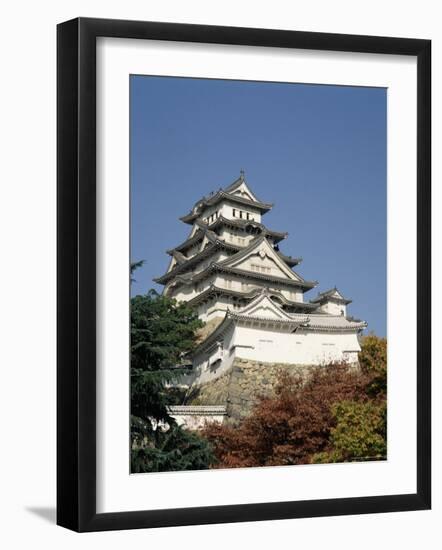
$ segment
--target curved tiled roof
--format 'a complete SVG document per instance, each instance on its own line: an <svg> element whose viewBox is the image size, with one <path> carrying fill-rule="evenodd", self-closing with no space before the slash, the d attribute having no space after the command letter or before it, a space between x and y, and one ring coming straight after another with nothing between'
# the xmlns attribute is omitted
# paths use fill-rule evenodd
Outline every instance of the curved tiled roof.
<svg viewBox="0 0 442 550"><path fill-rule="evenodd" d="M289 267L293 267L300 264L302 262L302 258L297 258L283 254L280 250L276 251L278 255Z"/></svg>
<svg viewBox="0 0 442 550"><path fill-rule="evenodd" d="M352 300L344 298L337 288L336 287L320 293L314 298L309 301L312 303L323 303L329 300L333 300L339 303L345 304L346 305L351 304ZM336 292L340 296L335 296Z"/></svg>
<svg viewBox="0 0 442 550"><path fill-rule="evenodd" d="M254 220L239 219L235 219L225 218L224 216L220 215L213 223L209 225L210 229L214 229L221 225L225 225L233 227L237 227L243 229L249 226L256 227L258 228L267 235L272 236L275 240L277 242L284 239L288 236L288 232L281 232L272 230L268 228L263 224Z"/></svg>
<svg viewBox="0 0 442 550"><path fill-rule="evenodd" d="M241 311L237 312L232 312L228 310L223 320L213 332L202 342L197 347L193 353L194 355L204 350L225 333L231 324L235 322L254 323L267 323L275 325L279 325L296 326L303 330L317 330L327 332L357 332L363 329L368 325L364 322L354 322L348 321L345 317L326 314L304 314L283 312L285 317L280 319L242 314ZM251 307L250 305L245 307Z"/></svg>
<svg viewBox="0 0 442 550"><path fill-rule="evenodd" d="M212 284L205 290L187 302L190 305L195 305L207 299L211 296L219 294L220 295L232 296L248 300L252 299L261 293L263 289L261 287L253 289L247 292L242 292L215 286ZM284 305L301 309L313 311L317 309L317 306L308 302L299 302L287 299L282 293L268 289L269 295L271 296L275 296L282 301Z"/></svg>
<svg viewBox="0 0 442 550"><path fill-rule="evenodd" d="M246 247L229 243L219 238L214 232L207 230L206 235L212 244L190 258L187 258L179 252L179 260L176 256L176 250L171 251L173 256L177 259L178 265L171 270L160 277L154 279L154 281L161 284L165 283L175 276L209 256L218 248L222 248L236 252L235 258L239 259L246 256L256 245L263 241L266 241L266 237L263 233L251 240ZM293 258L286 256L280 252L275 250L275 253L289 266L297 265L302 260L299 258ZM270 278L267 280L292 281L289 279L285 279L281 277L260 274L253 272L254 275L261 275ZM316 286L317 282L310 284L307 281L307 285L296 285L299 286L304 286L307 288L312 288ZM248 275L248 271L241 270L241 274ZM304 282L300 276L292 272L295 275L300 279L300 283ZM197 278L199 274L194 276Z"/></svg>
<svg viewBox="0 0 442 550"><path fill-rule="evenodd" d="M255 207L263 212L266 212L272 208L273 204L261 201L253 194L257 200L248 199L235 194L234 191L244 183L247 187L244 177L244 173L241 171L241 175L231 184L225 188L221 188L216 192L212 192L209 196L205 196L195 203L190 213L180 218L180 220L186 223L192 223L199 215L203 208L217 204L221 199L227 199L237 203Z"/></svg>
<svg viewBox="0 0 442 550"><path fill-rule="evenodd" d="M236 203L256 208L264 213L269 211L273 207L273 203L263 203L250 200L240 196L228 193L221 189L217 192L207 198L204 198L197 202L189 214L183 216L178 219L186 223L191 223L200 216L201 212L205 207L214 205L224 199Z"/></svg>
<svg viewBox="0 0 442 550"><path fill-rule="evenodd" d="M289 286L293 286L308 290L315 287L318 283L315 281L295 280L272 275L249 271L237 268L233 268L217 263L212 263L207 269L197 274L193 277L193 281L202 280L212 273L217 271L234 274L245 278L249 278L257 280L268 280L266 281L281 283Z"/></svg>
<svg viewBox="0 0 442 550"><path fill-rule="evenodd" d="M179 263L172 269L161 276L153 279L155 283L164 284L174 277L178 276L202 260L208 257L219 249L227 249L237 252L239 247L225 242L215 238L211 244L195 255L190 258L186 258L186 261Z"/></svg>

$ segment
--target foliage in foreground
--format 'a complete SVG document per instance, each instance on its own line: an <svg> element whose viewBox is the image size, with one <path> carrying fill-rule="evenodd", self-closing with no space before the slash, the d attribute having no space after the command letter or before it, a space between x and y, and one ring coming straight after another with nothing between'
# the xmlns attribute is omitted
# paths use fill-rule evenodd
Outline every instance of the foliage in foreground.
<svg viewBox="0 0 442 550"><path fill-rule="evenodd" d="M154 432L154 437L147 438L142 445L136 446L132 449L131 458L131 469L132 473L196 470L206 469L215 459L210 444L204 439L200 437L195 433L185 430L175 424L165 431L158 429Z"/></svg>
<svg viewBox="0 0 442 550"><path fill-rule="evenodd" d="M158 422L173 422L166 409L171 403L166 385L171 383L177 378L177 371L174 367L180 364L184 355L193 349L195 342L195 333L202 325L195 312L184 303L177 304L175 301L152 290L145 295L134 296L131 301L131 411L132 415L146 420L150 418Z"/></svg>
<svg viewBox="0 0 442 550"><path fill-rule="evenodd" d="M332 406L332 412L336 425L330 429L330 450L314 455L312 459L313 463L325 463L384 459L386 455L386 405L385 401L378 403L370 400L365 402L351 401L345 401L337 403Z"/></svg>
<svg viewBox="0 0 442 550"><path fill-rule="evenodd" d="M367 394L371 397L376 398L380 396L385 398L387 389L387 342L386 338L380 338L373 334L362 337L361 350L359 354L359 360L362 371L367 377L369 381L367 385Z"/></svg>
<svg viewBox="0 0 442 550"><path fill-rule="evenodd" d="M221 468L266 466L381 459L386 458L386 341L371 335L362 341L361 370L350 369L344 364L335 364L316 369L307 383L300 378L282 374L274 396L260 398L251 415L238 426L208 425L202 434L212 443L217 460L216 467Z"/></svg>
<svg viewBox="0 0 442 550"><path fill-rule="evenodd" d="M131 472L142 472L165 471L207 468L213 460L210 445L198 436L179 427L168 412L168 407L176 403L176 392L168 386L176 380L178 371L174 368L181 363L184 355L192 350L196 341L196 332L202 325L194 310L187 306L151 290L145 295L134 296L131 301Z"/></svg>

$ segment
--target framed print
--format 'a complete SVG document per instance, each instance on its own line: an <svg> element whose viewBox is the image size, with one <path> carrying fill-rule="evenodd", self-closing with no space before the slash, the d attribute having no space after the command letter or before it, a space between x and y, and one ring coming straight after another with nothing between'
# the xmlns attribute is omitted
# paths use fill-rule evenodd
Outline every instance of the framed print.
<svg viewBox="0 0 442 550"><path fill-rule="evenodd" d="M58 422L57 523L77 532L428 509L431 505L430 176L430 42L426 40L80 18L58 25Z"/></svg>

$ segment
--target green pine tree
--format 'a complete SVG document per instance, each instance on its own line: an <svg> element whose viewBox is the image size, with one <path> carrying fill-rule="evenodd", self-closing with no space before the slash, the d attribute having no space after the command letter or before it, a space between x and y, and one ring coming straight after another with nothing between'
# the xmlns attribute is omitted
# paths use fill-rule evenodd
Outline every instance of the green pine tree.
<svg viewBox="0 0 442 550"><path fill-rule="evenodd" d="M131 300L131 434L132 438L131 467L132 472L163 471L207 468L213 460L210 446L202 438L179 427L168 413L168 407L176 402L176 394L168 386L174 383L181 374L180 369L173 368L182 362L184 356L194 348L196 339L196 330L203 326L195 311L184 303L179 303L151 289L146 295L136 296Z"/></svg>

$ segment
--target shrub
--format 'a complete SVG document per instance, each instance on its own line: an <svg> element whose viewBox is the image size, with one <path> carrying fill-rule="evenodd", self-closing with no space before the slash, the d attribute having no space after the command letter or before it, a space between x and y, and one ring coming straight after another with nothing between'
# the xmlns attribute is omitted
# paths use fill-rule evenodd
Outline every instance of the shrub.
<svg viewBox="0 0 442 550"><path fill-rule="evenodd" d="M379 403L372 400L366 402L348 401L338 402L332 406L332 413L336 421L336 426L330 429L330 449L313 457L312 462L317 463L322 463L385 459L387 450L386 445L386 401Z"/></svg>

